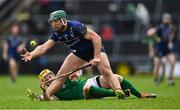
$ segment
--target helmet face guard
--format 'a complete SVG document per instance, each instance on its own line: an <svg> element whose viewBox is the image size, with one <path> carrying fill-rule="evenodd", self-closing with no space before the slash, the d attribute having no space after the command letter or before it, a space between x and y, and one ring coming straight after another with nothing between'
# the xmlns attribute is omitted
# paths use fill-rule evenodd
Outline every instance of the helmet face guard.
<svg viewBox="0 0 180 110"><path fill-rule="evenodd" d="M48 69L46 69L42 71L39 75L39 79L40 83L45 82L52 79L54 77L55 77L54 73ZM44 85L44 89L46 90L52 82L49 82Z"/></svg>
<svg viewBox="0 0 180 110"><path fill-rule="evenodd" d="M52 71L48 70L50 69L46 69L42 71L41 72L39 75L39 81L43 82L44 81L46 76L50 74L54 76L55 76Z"/></svg>

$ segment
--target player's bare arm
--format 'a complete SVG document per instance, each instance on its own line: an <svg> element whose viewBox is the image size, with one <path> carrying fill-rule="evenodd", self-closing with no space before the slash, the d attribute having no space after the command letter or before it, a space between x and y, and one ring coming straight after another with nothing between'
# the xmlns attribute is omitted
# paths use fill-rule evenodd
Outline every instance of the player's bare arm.
<svg viewBox="0 0 180 110"><path fill-rule="evenodd" d="M44 54L51 48L55 45L55 42L53 40L49 39L49 40L44 43L45 44L40 45L34 50L32 52L28 52L25 48L25 54L20 55L22 56L22 60L26 61L25 62L29 61L33 58L40 56Z"/></svg>
<svg viewBox="0 0 180 110"><path fill-rule="evenodd" d="M3 45L3 59L6 60L7 60L8 54L7 56L8 52L8 43L5 41Z"/></svg>
<svg viewBox="0 0 180 110"><path fill-rule="evenodd" d="M100 58L101 44L101 37L96 33L90 29L87 28L87 34L85 38L92 41L93 42L94 52L94 59L92 60L92 64L95 65L96 65L100 62Z"/></svg>
<svg viewBox="0 0 180 110"><path fill-rule="evenodd" d="M169 49L172 49L173 47L173 42L175 35L176 29L172 29L174 30L170 33L169 37L169 41L168 45Z"/></svg>
<svg viewBox="0 0 180 110"><path fill-rule="evenodd" d="M53 100L57 100L59 99L52 95L51 97L49 97L47 96L46 91L48 87L50 84L51 83L53 82L45 83L45 82L54 78L55 78L55 76L52 72L47 69L44 70L40 73L39 78L40 84L39 84L42 91L43 92L42 95L41 95L37 98L41 101Z"/></svg>
<svg viewBox="0 0 180 110"><path fill-rule="evenodd" d="M47 88L43 82L40 82L40 87L43 93L41 94L43 95L39 95L38 100L41 101L53 101L60 100L55 96L53 95L50 97L47 96L46 91Z"/></svg>
<svg viewBox="0 0 180 110"><path fill-rule="evenodd" d="M33 51L29 54L31 54L33 58L36 57L40 56L44 54L51 48L55 45L55 42L54 41L50 39L50 40L47 41L43 44L39 46Z"/></svg>

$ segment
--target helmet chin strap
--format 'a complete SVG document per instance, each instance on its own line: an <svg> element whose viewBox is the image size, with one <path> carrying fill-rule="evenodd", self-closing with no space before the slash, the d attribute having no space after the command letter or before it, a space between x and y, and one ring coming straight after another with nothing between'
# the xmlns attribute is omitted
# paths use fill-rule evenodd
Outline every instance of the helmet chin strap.
<svg viewBox="0 0 180 110"><path fill-rule="evenodd" d="M59 30L63 32L65 29L67 24L67 20L65 20L61 18L62 19L60 19L63 25L62 30Z"/></svg>
<svg viewBox="0 0 180 110"><path fill-rule="evenodd" d="M64 22L64 19L60 18L62 19L60 19L62 23L64 26L67 25L67 21L65 20Z"/></svg>

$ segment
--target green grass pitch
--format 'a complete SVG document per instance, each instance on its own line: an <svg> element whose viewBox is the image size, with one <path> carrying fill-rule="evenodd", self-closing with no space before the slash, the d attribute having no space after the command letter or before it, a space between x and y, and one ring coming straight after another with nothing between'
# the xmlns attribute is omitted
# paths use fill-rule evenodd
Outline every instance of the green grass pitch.
<svg viewBox="0 0 180 110"><path fill-rule="evenodd" d="M57 109L106 109L120 109L118 108L124 109L122 108L131 109L153 109L160 108L158 109L168 108L175 109L180 108L180 79L178 79L177 77L175 86L168 86L166 80L160 85L155 87L150 76L138 76L129 77L128 79L141 91L148 92L152 92L158 94L158 97L155 99L139 99L132 96L124 100L119 100L114 97L107 98L95 100L96 99L90 100L85 100L67 101L45 102L41 102L30 100L26 95L26 89L29 88L33 90L34 92L39 93L40 91L37 76L20 76L16 84L11 83L9 77L5 76L0 76L0 109L20 109L26 109L24 108L33 109L46 109L50 108Z"/></svg>

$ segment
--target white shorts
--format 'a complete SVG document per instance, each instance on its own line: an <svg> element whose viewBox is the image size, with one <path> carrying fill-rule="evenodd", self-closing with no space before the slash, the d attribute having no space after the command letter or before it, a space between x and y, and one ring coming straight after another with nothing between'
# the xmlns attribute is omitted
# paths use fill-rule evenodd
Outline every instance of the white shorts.
<svg viewBox="0 0 180 110"><path fill-rule="evenodd" d="M96 80L97 79L95 78L99 76L96 76L95 77L88 79L86 83L87 84L90 86L92 86L100 88Z"/></svg>

